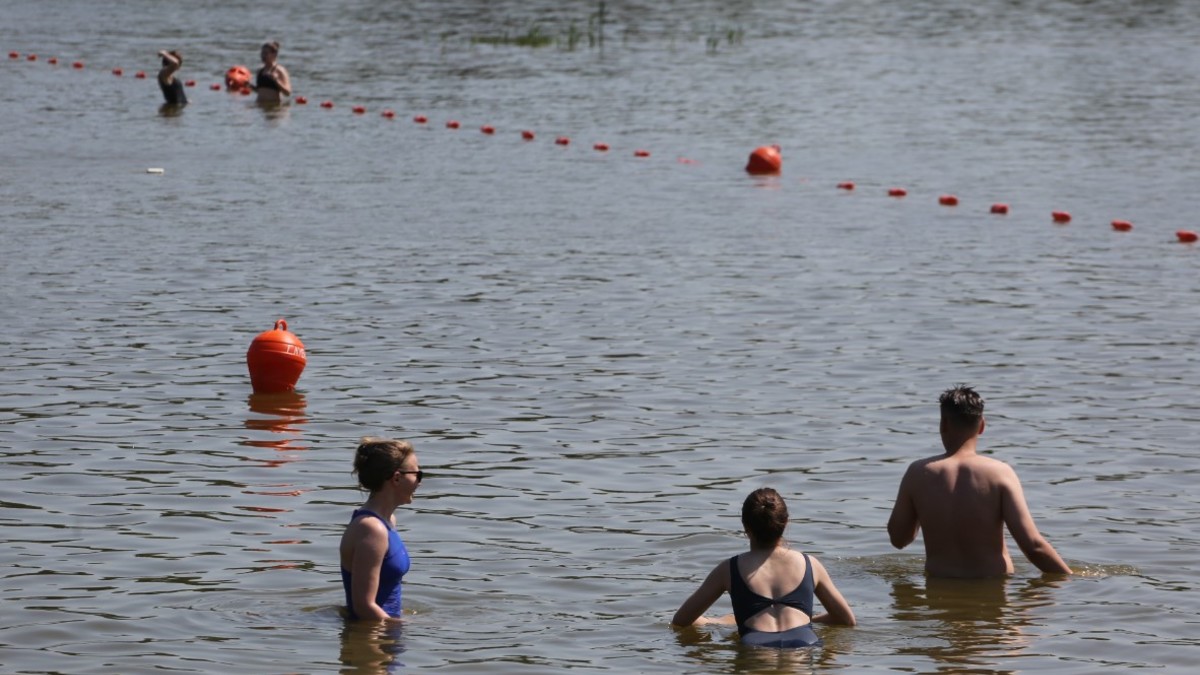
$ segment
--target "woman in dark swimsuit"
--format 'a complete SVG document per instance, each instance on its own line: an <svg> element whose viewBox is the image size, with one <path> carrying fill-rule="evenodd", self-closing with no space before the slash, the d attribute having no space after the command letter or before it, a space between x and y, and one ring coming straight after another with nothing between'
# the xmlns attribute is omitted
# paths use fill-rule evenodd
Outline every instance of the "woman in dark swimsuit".
<svg viewBox="0 0 1200 675"><path fill-rule="evenodd" d="M262 46L260 54L264 65L259 70L256 76L255 87L258 103L279 104L292 94L289 74L283 66L277 63L277 59L280 46L278 42L268 42Z"/></svg>
<svg viewBox="0 0 1200 675"><path fill-rule="evenodd" d="M182 106L188 103L183 84L175 75L182 65L182 55L176 50L167 51L163 50L158 52L162 60L162 66L157 77L166 105L175 106Z"/></svg>
<svg viewBox="0 0 1200 675"><path fill-rule="evenodd" d="M750 542L750 550L719 563L695 592L681 605L671 622L677 626L702 625L708 623L737 624L742 644L755 646L784 648L809 647L822 644L810 625L816 623L856 625L855 615L818 559L788 548L782 536L788 521L787 507L781 496L772 488L761 488L748 495L742 507L742 522ZM729 592L735 614L715 619L704 617L703 613L725 593ZM820 600L826 612L813 616L813 596Z"/></svg>
<svg viewBox="0 0 1200 675"><path fill-rule="evenodd" d="M400 618L402 606L402 578L410 569L409 554L396 528L394 512L399 505L410 504L423 476L413 446L405 441L376 438L363 438L356 450L354 465L361 486L371 493L359 509L355 510L340 542L339 553L342 580L349 618L353 620L389 621Z"/></svg>

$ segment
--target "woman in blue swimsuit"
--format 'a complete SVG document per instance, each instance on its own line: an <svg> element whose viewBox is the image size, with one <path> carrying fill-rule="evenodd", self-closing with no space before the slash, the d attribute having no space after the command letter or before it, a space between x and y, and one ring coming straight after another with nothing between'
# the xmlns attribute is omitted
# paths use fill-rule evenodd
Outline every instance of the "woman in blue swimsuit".
<svg viewBox="0 0 1200 675"><path fill-rule="evenodd" d="M781 496L773 488L761 488L750 494L742 506L742 523L750 542L750 550L719 563L695 592L686 600L673 617L672 624L678 626L702 625L708 623L736 624L743 645L782 648L810 647L822 644L810 625L816 623L855 625L856 621L851 608L837 589L823 565L816 558L788 548L783 536L788 520L787 506ZM710 618L702 616L725 592L729 593L734 612L732 616ZM825 612L813 616L813 596L820 600Z"/></svg>
<svg viewBox="0 0 1200 675"><path fill-rule="evenodd" d="M377 438L363 438L356 451L354 469L361 486L370 492L368 499L352 515L350 523L346 526L340 545L341 572L349 618L382 621L400 618L402 605L401 582L410 567L409 555L395 525L394 511L398 506L410 503L423 477L414 449L409 442Z"/></svg>

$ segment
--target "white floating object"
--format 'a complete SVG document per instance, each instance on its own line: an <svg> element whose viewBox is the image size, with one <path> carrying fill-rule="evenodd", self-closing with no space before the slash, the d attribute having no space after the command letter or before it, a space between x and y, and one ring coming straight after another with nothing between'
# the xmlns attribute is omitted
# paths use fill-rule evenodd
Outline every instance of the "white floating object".
<svg viewBox="0 0 1200 675"><path fill-rule="evenodd" d="M146 168L146 173L151 174L156 174L160 175L165 173L165 169L156 167Z"/></svg>

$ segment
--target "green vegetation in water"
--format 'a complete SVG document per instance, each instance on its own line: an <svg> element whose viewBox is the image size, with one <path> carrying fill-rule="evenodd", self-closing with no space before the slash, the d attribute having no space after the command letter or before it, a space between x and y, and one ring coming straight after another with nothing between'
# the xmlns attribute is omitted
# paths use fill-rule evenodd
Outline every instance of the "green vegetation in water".
<svg viewBox="0 0 1200 675"><path fill-rule="evenodd" d="M571 20L564 29L544 33L541 24L531 24L524 33L512 34L506 31L497 35L479 35L470 37L471 44L482 44L496 46L512 46L532 48L540 48L556 45L565 51L573 51L585 44L590 48L604 48L607 13L605 2L600 1L595 12L588 15L586 26L582 28L577 20ZM705 32L703 28L695 27L685 38L690 41L703 37L707 52L712 55L718 53L722 46L731 47L741 45L745 34L742 27L719 28L711 24ZM628 42L631 33L638 35L636 28L626 27L624 40ZM673 50L675 42L675 35L673 31L668 35ZM443 47L449 34L442 34Z"/></svg>
<svg viewBox="0 0 1200 675"><path fill-rule="evenodd" d="M476 36L471 38L472 44L509 45L534 48L549 46L555 43L555 38L550 35L543 34L539 25L534 24L524 35L511 36L506 33L499 36Z"/></svg>
<svg viewBox="0 0 1200 675"><path fill-rule="evenodd" d="M588 17L586 30L580 30L575 21L571 22L566 29L557 36L542 33L540 25L534 24L523 35L511 36L507 33L500 35L475 36L471 38L471 44L505 45L534 48L544 47L556 44L570 52L586 39L589 47L604 46L604 27L606 16L606 6L603 0L598 3L597 10Z"/></svg>
<svg viewBox="0 0 1200 675"><path fill-rule="evenodd" d="M723 33L716 28L716 26L712 26L709 31L706 41L707 52L714 55L719 49L723 36L728 46L741 45L744 35L744 31L740 28L733 28L725 29Z"/></svg>

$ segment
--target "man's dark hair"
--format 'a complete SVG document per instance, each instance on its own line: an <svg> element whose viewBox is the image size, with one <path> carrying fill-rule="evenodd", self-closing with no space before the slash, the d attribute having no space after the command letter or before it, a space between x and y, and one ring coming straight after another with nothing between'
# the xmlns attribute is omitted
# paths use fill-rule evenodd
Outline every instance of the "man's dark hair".
<svg viewBox="0 0 1200 675"><path fill-rule="evenodd" d="M957 429L976 429L983 416L984 406L984 401L974 389L966 385L959 385L943 392L939 399L942 418L953 427Z"/></svg>

